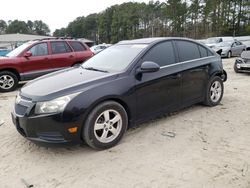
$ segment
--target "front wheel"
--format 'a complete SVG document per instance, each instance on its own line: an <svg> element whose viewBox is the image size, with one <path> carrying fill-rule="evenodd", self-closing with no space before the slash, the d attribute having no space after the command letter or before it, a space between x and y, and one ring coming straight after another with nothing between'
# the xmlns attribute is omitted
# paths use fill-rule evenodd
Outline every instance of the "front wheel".
<svg viewBox="0 0 250 188"><path fill-rule="evenodd" d="M3 71L1 72L0 73L0 92L9 92L15 90L15 89L18 85L18 80L17 76L13 73L8 71Z"/></svg>
<svg viewBox="0 0 250 188"><path fill-rule="evenodd" d="M231 58L232 56L232 52L230 50L227 55L227 58Z"/></svg>
<svg viewBox="0 0 250 188"><path fill-rule="evenodd" d="M237 67L237 64L235 62L234 69L235 73L239 73L239 71Z"/></svg>
<svg viewBox="0 0 250 188"><path fill-rule="evenodd" d="M221 78L217 76L215 76L209 81L208 86L206 92L206 94L204 104L210 106L215 106L219 104L223 96L224 90L223 82Z"/></svg>
<svg viewBox="0 0 250 188"><path fill-rule="evenodd" d="M88 116L86 120L83 128L83 132L82 134L85 141L89 146L95 149L106 149L114 146L119 142L126 131L128 126L128 119L127 114L123 106L116 102L112 101L107 101L100 104L94 108Z"/></svg>

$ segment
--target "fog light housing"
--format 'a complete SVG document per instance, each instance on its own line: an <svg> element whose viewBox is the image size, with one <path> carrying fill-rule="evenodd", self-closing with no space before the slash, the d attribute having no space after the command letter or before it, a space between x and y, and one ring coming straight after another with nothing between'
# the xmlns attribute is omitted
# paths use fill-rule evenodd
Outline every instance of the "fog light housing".
<svg viewBox="0 0 250 188"><path fill-rule="evenodd" d="M71 133L72 134L77 132L78 128L76 127L70 127L72 128L68 128L69 133Z"/></svg>
<svg viewBox="0 0 250 188"><path fill-rule="evenodd" d="M236 64L236 66L239 70L241 67L241 65L240 64Z"/></svg>

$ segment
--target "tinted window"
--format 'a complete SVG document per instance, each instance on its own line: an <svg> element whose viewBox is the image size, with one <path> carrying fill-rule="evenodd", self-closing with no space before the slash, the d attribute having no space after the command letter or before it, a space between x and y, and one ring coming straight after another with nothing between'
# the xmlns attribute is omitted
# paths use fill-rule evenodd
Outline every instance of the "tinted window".
<svg viewBox="0 0 250 188"><path fill-rule="evenodd" d="M40 43L33 46L33 47L28 50L32 53L32 56L39 56L48 55L48 48L47 43Z"/></svg>
<svg viewBox="0 0 250 188"><path fill-rule="evenodd" d="M164 66L172 64L176 62L175 59L174 48L173 50L172 42L168 41L167 42L163 42L159 44L158 44L152 48L151 48L149 52L144 56L143 61L152 61L156 63L160 66Z"/></svg>
<svg viewBox="0 0 250 188"><path fill-rule="evenodd" d="M208 54L208 56L213 56L214 54L209 50L207 50Z"/></svg>
<svg viewBox="0 0 250 188"><path fill-rule="evenodd" d="M75 41L74 41L70 41L69 43L74 50L75 51L84 51L87 49L83 46L84 45L79 42Z"/></svg>
<svg viewBox="0 0 250 188"><path fill-rule="evenodd" d="M68 44L65 42L57 41L59 42L51 42L52 53L54 54L58 54L63 53L71 52L71 50Z"/></svg>
<svg viewBox="0 0 250 188"><path fill-rule="evenodd" d="M200 58L200 55L199 50L197 44L193 43L194 42L184 41L176 41L176 42L179 52L180 61L183 62L181 61L186 61Z"/></svg>
<svg viewBox="0 0 250 188"><path fill-rule="evenodd" d="M201 57L207 57L208 56L207 51L207 49L201 46L199 46L200 53Z"/></svg>

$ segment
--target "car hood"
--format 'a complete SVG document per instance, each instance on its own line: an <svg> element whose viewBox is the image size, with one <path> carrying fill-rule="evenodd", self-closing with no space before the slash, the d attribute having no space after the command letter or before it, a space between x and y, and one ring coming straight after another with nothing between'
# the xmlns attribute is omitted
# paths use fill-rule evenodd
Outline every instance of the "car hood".
<svg viewBox="0 0 250 188"><path fill-rule="evenodd" d="M0 65L2 63L6 63L15 61L16 59L17 58L3 56L0 56Z"/></svg>
<svg viewBox="0 0 250 188"><path fill-rule="evenodd" d="M84 69L80 67L76 68L72 68L66 69L60 71L49 74L38 78L28 83L22 88L20 92L21 96L29 98L35 101L39 101L50 100L62 96L70 94L84 91L90 88L116 78L119 75L116 73L108 73L96 71L88 70Z"/></svg>
<svg viewBox="0 0 250 188"><path fill-rule="evenodd" d="M211 48L212 47L216 45L216 43L206 43L207 46Z"/></svg>

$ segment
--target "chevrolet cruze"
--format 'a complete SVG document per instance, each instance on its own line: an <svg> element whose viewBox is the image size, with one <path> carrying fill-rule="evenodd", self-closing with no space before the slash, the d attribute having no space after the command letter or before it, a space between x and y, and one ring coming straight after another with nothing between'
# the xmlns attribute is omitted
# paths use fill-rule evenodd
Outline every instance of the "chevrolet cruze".
<svg viewBox="0 0 250 188"><path fill-rule="evenodd" d="M197 103L202 103L209 106L215 106L219 104L223 95L223 83L228 78L223 68L221 58L207 47L190 39L178 38L147 38L120 42L99 53L80 66L67 69L44 76L28 83L21 89L16 98L12 119L19 133L33 142L46 144L85 143L96 149L104 149L112 147L118 143L128 128L153 118L158 115L170 112Z"/></svg>

